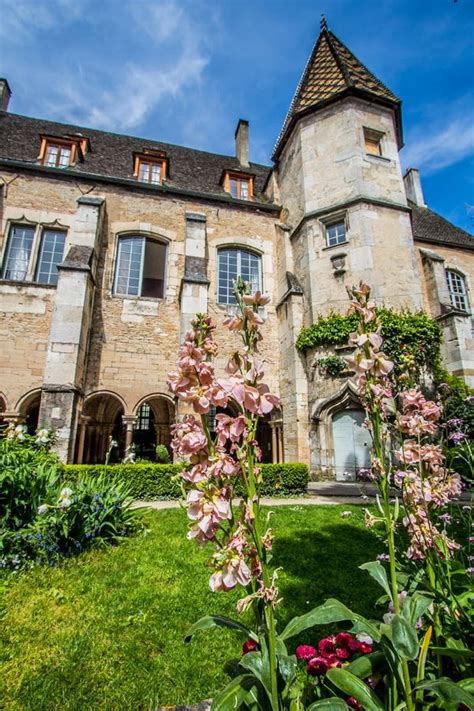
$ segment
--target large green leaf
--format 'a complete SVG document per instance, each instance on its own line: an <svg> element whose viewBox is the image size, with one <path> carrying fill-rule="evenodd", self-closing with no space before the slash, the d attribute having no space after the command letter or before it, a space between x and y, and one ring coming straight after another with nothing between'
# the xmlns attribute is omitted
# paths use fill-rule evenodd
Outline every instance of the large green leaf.
<svg viewBox="0 0 474 711"><path fill-rule="evenodd" d="M223 616L215 615L210 615L202 618L192 625L184 639L185 642L189 642L196 631L204 630L216 627L228 628L240 633L248 638L258 641L258 637L248 628L239 622Z"/></svg>
<svg viewBox="0 0 474 711"><path fill-rule="evenodd" d="M356 613L353 612L339 601L334 599L328 599L325 603L318 607L301 616L293 618L287 625L279 637L284 640L299 634L307 629L317 625L322 625L346 620L359 622L362 628L374 639L378 641L380 637L379 631L375 625Z"/></svg>
<svg viewBox="0 0 474 711"><path fill-rule="evenodd" d="M402 609L402 616L414 625L418 622L419 618L421 618L428 608L433 602L433 598L416 592L413 596L405 600Z"/></svg>
<svg viewBox="0 0 474 711"><path fill-rule="evenodd" d="M282 677L286 684L292 678L296 672L297 668L296 656L278 655L278 666Z"/></svg>
<svg viewBox="0 0 474 711"><path fill-rule="evenodd" d="M445 677L434 680L428 680L416 686L417 689L428 689L434 693L444 702L450 704L464 704L470 708L474 708L474 695L460 685Z"/></svg>
<svg viewBox="0 0 474 711"><path fill-rule="evenodd" d="M392 596L388 579L387 574L385 569L379 561L371 561L359 566L359 569L368 571L370 576L379 583L384 590L389 596L392 600Z"/></svg>
<svg viewBox="0 0 474 711"><path fill-rule="evenodd" d="M329 698L323 699L314 703L307 707L306 711L316 711L320 710L333 711L347 711L348 707L344 700L337 697L333 697Z"/></svg>
<svg viewBox="0 0 474 711"><path fill-rule="evenodd" d="M257 683L255 677L251 675L242 675L235 678L212 700L211 711L229 711L240 708L246 699L248 692Z"/></svg>
<svg viewBox="0 0 474 711"><path fill-rule="evenodd" d="M342 691L358 700L363 706L366 711L384 711L384 707L379 699L370 688L360 679L345 669L331 668L326 675L329 680Z"/></svg>
<svg viewBox="0 0 474 711"><path fill-rule="evenodd" d="M474 652L466 648L436 647L431 647L430 650L433 653L440 656L446 656L450 657L454 659L469 659L474 657Z"/></svg>
<svg viewBox="0 0 474 711"><path fill-rule="evenodd" d="M349 664L346 669L359 678L364 679L370 676L381 668L386 662L384 654L381 652L373 652L373 653L359 657Z"/></svg>
<svg viewBox="0 0 474 711"><path fill-rule="evenodd" d="M399 615L395 615L391 623L392 633L391 637L392 643L399 657L409 660L414 660L418 655L419 644L417 634L415 628L406 620Z"/></svg>
<svg viewBox="0 0 474 711"><path fill-rule="evenodd" d="M251 672L262 684L267 692L269 692L267 685L264 680L264 672L263 668L264 662L261 652L249 652L243 656L240 662L240 666L244 669Z"/></svg>

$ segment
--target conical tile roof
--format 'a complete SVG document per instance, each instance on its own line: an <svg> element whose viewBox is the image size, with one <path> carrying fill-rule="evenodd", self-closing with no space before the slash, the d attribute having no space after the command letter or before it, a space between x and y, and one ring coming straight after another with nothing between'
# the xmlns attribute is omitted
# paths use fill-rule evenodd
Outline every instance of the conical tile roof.
<svg viewBox="0 0 474 711"><path fill-rule="evenodd" d="M385 104L395 105L399 111L401 100L360 62L350 50L327 28L325 20L322 20L320 33L297 88L274 151L274 158L278 157L295 121L303 114L311 111L349 94L357 94Z"/></svg>

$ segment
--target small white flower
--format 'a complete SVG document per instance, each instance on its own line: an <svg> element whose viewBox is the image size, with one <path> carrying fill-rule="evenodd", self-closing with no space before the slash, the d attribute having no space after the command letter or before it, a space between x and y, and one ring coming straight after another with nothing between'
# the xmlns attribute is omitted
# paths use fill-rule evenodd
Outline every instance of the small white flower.
<svg viewBox="0 0 474 711"><path fill-rule="evenodd" d="M41 429L37 431L36 439L36 443L41 444L47 444L50 440L50 435L48 430L46 429Z"/></svg>
<svg viewBox="0 0 474 711"><path fill-rule="evenodd" d="M61 508L66 508L70 506L72 502L71 499L67 498L63 498L62 500L61 498L60 504L59 504Z"/></svg>
<svg viewBox="0 0 474 711"><path fill-rule="evenodd" d="M60 495L61 498L66 498L70 497L73 493L73 492L70 488L66 487L61 490Z"/></svg>
<svg viewBox="0 0 474 711"><path fill-rule="evenodd" d="M351 516L352 514L352 512L350 511L344 511L339 515L343 518L347 518Z"/></svg>
<svg viewBox="0 0 474 711"><path fill-rule="evenodd" d="M358 641L363 642L367 644L372 645L374 644L374 641L368 634L361 632L357 634L356 633L356 638Z"/></svg>
<svg viewBox="0 0 474 711"><path fill-rule="evenodd" d="M115 440L111 440L110 445L111 448L117 448L118 446L118 442Z"/></svg>
<svg viewBox="0 0 474 711"><path fill-rule="evenodd" d="M45 514L47 512L48 508L49 507L45 504L43 504L38 507L38 514L41 515Z"/></svg>

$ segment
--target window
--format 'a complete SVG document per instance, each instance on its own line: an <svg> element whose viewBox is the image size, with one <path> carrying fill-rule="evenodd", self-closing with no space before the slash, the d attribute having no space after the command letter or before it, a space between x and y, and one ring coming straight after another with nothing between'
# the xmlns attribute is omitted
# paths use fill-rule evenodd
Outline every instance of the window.
<svg viewBox="0 0 474 711"><path fill-rule="evenodd" d="M330 247L338 245L347 241L346 236L346 229L344 221L335 223L326 226L326 234L327 246Z"/></svg>
<svg viewBox="0 0 474 711"><path fill-rule="evenodd" d="M383 133L370 129L364 127L364 131L365 149L367 154L377 156L382 156L382 145Z"/></svg>
<svg viewBox="0 0 474 711"><path fill-rule="evenodd" d="M36 269L34 281L38 283L56 285L58 278L57 266L63 259L64 249L67 235L65 231L46 228L38 231L37 226L13 224L10 228L9 236L2 274L2 278L17 281L26 281L33 280L34 264L36 260ZM34 259L34 255L38 252L36 245L40 240L38 260Z"/></svg>
<svg viewBox="0 0 474 711"><path fill-rule="evenodd" d="M70 166L71 162L72 146L69 144L61 144L47 143L44 157L43 164L50 167L65 168Z"/></svg>
<svg viewBox="0 0 474 711"><path fill-rule="evenodd" d="M37 267L35 282L56 285L58 280L58 274L57 265L62 261L66 237L65 231L59 231L48 229L44 229L42 235L41 244Z"/></svg>
<svg viewBox="0 0 474 711"><path fill-rule="evenodd" d="M446 278L451 302L453 307L461 311L468 312L468 303L466 285L464 277L459 272L451 270L446 270Z"/></svg>
<svg viewBox="0 0 474 711"><path fill-rule="evenodd" d="M224 175L224 189L233 197L237 199L246 200L253 198L253 177L248 175L244 175L237 173L232 173L226 172Z"/></svg>
<svg viewBox="0 0 474 711"><path fill-rule="evenodd" d="M164 297L164 282L166 258L166 245L154 239L138 236L119 237L114 285L114 294L160 298Z"/></svg>
<svg viewBox="0 0 474 711"><path fill-rule="evenodd" d="M150 430L151 410L151 406L147 403L143 403L139 409L138 414L137 421L135 427L136 430Z"/></svg>
<svg viewBox="0 0 474 711"><path fill-rule="evenodd" d="M218 255L218 303L223 304L234 304L236 303L233 291L234 282L240 277L245 281L249 283L252 291L262 290L262 274L261 257L247 250L235 248L229 249L220 249Z"/></svg>
<svg viewBox="0 0 474 711"><path fill-rule="evenodd" d="M154 184L161 184L164 164L164 162L162 161L151 162L149 161L139 160L139 168L138 179L142 182Z"/></svg>

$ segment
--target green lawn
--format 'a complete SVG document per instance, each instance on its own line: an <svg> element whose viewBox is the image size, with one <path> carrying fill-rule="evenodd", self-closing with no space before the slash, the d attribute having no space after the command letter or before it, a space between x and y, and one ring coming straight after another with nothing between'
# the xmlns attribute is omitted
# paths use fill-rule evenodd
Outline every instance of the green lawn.
<svg viewBox="0 0 474 711"><path fill-rule="evenodd" d="M225 683L224 662L239 653L241 642L229 633L212 631L199 634L189 646L182 642L183 635L195 620L209 612L233 615L238 592L214 594L208 589L208 571L204 565L207 553L185 539L186 519L180 509L149 513L149 533L123 542L117 548L92 551L55 569L40 569L8 578L3 595L0 625L0 709L30 710L149 710L156 706L197 701L210 696ZM284 568L279 581L284 600L279 613L283 621L322 602L326 597L336 597L369 618L379 591L368 575L357 569L360 564L375 557L380 548L374 536L364 528L362 510L357 507L316 506L276 507L272 522L275 535L274 564ZM341 519L341 510L353 510L352 517Z"/></svg>

